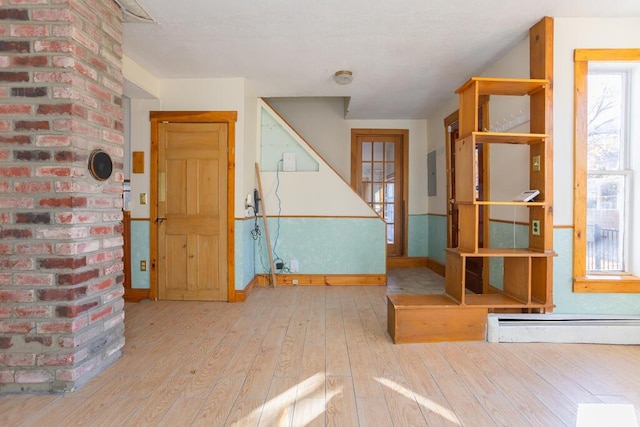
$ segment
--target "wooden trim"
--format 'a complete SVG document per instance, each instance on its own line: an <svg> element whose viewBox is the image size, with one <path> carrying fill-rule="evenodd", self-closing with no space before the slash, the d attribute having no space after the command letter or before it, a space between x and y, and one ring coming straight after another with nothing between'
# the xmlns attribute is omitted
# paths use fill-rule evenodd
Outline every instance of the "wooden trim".
<svg viewBox="0 0 640 427"><path fill-rule="evenodd" d="M587 81L589 61L635 61L640 60L640 49L575 49L574 54L574 184L573 188L574 196L573 210L574 214L573 260L574 292L617 293L640 293L640 279L635 276L629 275L620 276L586 275L586 228L587 222L586 211L587 149L588 115L587 111L588 93Z"/></svg>
<svg viewBox="0 0 640 427"><path fill-rule="evenodd" d="M131 218L129 219L133 222L135 221L146 222L150 222L150 218Z"/></svg>
<svg viewBox="0 0 640 427"><path fill-rule="evenodd" d="M574 54L574 62L591 61L635 61L640 60L640 49L575 49Z"/></svg>
<svg viewBox="0 0 640 427"><path fill-rule="evenodd" d="M428 213L424 214L416 214L419 215L424 215L433 216L442 217L446 217L449 215L445 214Z"/></svg>
<svg viewBox="0 0 640 427"><path fill-rule="evenodd" d="M131 231L130 227L131 221L130 211L123 211L123 217L122 221L123 225L123 230L122 234L123 240L123 253L124 275L124 284L123 284L126 294L127 289L131 287L132 282L131 281Z"/></svg>
<svg viewBox="0 0 640 427"><path fill-rule="evenodd" d="M235 124L237 120L237 112L233 112L232 117L226 119L228 140L227 141L227 302L235 302ZM220 120L220 116L215 116Z"/></svg>
<svg viewBox="0 0 640 427"><path fill-rule="evenodd" d="M442 264L435 260L431 258L427 258L427 268L431 269L433 271L443 277L445 277L445 273L446 267Z"/></svg>
<svg viewBox="0 0 640 427"><path fill-rule="evenodd" d="M233 111L150 111L151 131L150 182L151 200L157 200L158 148L158 123L163 122L202 123L227 123L227 128L227 257L227 302L235 301L235 175L235 124L237 120L237 112ZM149 298L156 301L158 293L158 279L157 274L158 252L157 244L158 238L158 228L154 220L150 220L150 257L151 261ZM157 203L150 203L150 218L157 218Z"/></svg>
<svg viewBox="0 0 640 427"><path fill-rule="evenodd" d="M428 264L427 257L388 257L386 264L387 268L412 268L427 267Z"/></svg>
<svg viewBox="0 0 640 427"><path fill-rule="evenodd" d="M150 289L140 289L134 288L136 289L125 289L125 294L124 292L123 299L127 302L139 302L145 299L150 299Z"/></svg>
<svg viewBox="0 0 640 427"><path fill-rule="evenodd" d="M298 285L333 286L357 286L386 285L387 279L386 274L331 274L327 275L319 274L280 274L278 277L278 286L293 286L293 280L298 280ZM257 286L268 286L270 282L268 275L262 274L257 276Z"/></svg>
<svg viewBox="0 0 640 427"><path fill-rule="evenodd" d="M245 302L249 295L253 289L253 287L257 285L258 281L258 277L254 275L254 277L247 285L243 290L235 290L235 301L233 302Z"/></svg>
<svg viewBox="0 0 640 427"><path fill-rule="evenodd" d="M370 216L324 216L320 215L316 216L312 215L267 215L267 218L279 218L306 219L310 218L323 219L345 219L343 218L352 219L381 219L377 214ZM253 220L253 216L247 219Z"/></svg>
<svg viewBox="0 0 640 427"><path fill-rule="evenodd" d="M154 112L150 112L151 126L150 163L150 231L149 235L150 257L150 268L149 272L150 280L149 298L156 301L158 297L158 227L154 219L158 217L158 208L157 204L158 196L158 166L159 134L158 127L159 119L153 119Z"/></svg>
<svg viewBox="0 0 640 427"><path fill-rule="evenodd" d="M554 225L554 229L572 229L575 227L572 225Z"/></svg>
<svg viewBox="0 0 640 427"><path fill-rule="evenodd" d="M544 89L530 95L529 99L530 109L530 132L546 134L546 144L531 146L529 156L529 165L533 164L533 157L540 155L545 163L541 167L541 173L530 171L529 181L533 188L541 189L543 199L547 204L544 209L530 209L530 220L541 220L541 236L535 236L529 231L529 245L532 250L553 251L553 189L554 177L553 156L554 150L553 136L554 132L553 123L554 47L554 20L550 17L544 17L529 29L529 44L530 56L529 60L530 78L547 80L549 84L545 85ZM553 305L553 259L549 257L545 263L544 277L538 277L536 281L545 284L536 293L544 293L545 311L552 311Z"/></svg>
<svg viewBox="0 0 640 427"><path fill-rule="evenodd" d="M640 277L631 275L607 276L602 275L598 276L579 277L574 278L573 285L573 292L578 293L640 293Z"/></svg>
<svg viewBox="0 0 640 427"><path fill-rule="evenodd" d="M491 144L483 144L482 163L482 188L484 200L491 200L490 158ZM488 247L490 240L490 205L483 205L478 208L482 209L483 219L483 247ZM489 104L490 96L486 95L481 95L479 100L482 116L483 127L488 129L490 122L490 117ZM482 283L483 291L485 291L486 287L490 280L490 260L487 258L482 258ZM479 130L484 132L484 129Z"/></svg>
<svg viewBox="0 0 640 427"><path fill-rule="evenodd" d="M150 120L160 122L165 121L170 122L193 123L225 123L229 124L237 122L237 111L150 111Z"/></svg>
<svg viewBox="0 0 640 427"><path fill-rule="evenodd" d="M574 163L573 210L574 218L573 276L582 277L586 275L586 179L587 174L586 170L587 114L587 83L588 63L584 61L574 63Z"/></svg>

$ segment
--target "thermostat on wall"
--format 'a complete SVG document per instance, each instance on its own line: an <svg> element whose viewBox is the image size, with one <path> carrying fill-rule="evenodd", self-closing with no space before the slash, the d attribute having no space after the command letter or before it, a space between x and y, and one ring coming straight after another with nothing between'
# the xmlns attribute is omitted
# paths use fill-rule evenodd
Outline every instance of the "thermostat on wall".
<svg viewBox="0 0 640 427"><path fill-rule="evenodd" d="M95 150L90 154L88 162L88 168L90 172L93 177L100 181L104 181L108 179L111 175L113 170L113 163L110 155L102 150L98 149L99 150Z"/></svg>

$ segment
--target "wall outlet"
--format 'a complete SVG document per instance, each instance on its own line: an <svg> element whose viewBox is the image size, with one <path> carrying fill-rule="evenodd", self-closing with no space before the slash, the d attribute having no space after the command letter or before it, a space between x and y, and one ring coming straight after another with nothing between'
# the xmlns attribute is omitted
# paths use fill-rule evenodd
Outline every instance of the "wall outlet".
<svg viewBox="0 0 640 427"><path fill-rule="evenodd" d="M292 281L292 285L294 285L294 286L299 284L298 279L293 279Z"/></svg>
<svg viewBox="0 0 640 427"><path fill-rule="evenodd" d="M531 223L531 231L532 235L539 236L540 236L541 231L540 228L540 220L532 220Z"/></svg>
<svg viewBox="0 0 640 427"><path fill-rule="evenodd" d="M539 172L541 167L540 162L541 164L541 156L539 155L535 155L537 156L533 156L532 161L532 171L535 172Z"/></svg>
<svg viewBox="0 0 640 427"><path fill-rule="evenodd" d="M140 271L146 271L147 269L147 264L146 260L141 260L140 263Z"/></svg>
<svg viewBox="0 0 640 427"><path fill-rule="evenodd" d="M299 264L298 260L294 260L296 259L290 261L290 272L294 273L299 271Z"/></svg>

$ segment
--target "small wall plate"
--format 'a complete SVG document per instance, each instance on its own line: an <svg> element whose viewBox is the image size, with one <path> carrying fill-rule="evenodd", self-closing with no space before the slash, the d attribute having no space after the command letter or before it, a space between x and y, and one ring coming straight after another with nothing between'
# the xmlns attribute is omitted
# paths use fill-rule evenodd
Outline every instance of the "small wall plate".
<svg viewBox="0 0 640 427"><path fill-rule="evenodd" d="M113 163L110 155L102 150L98 149L99 150L95 150L90 154L88 162L88 168L92 176L96 179L100 181L104 181L108 179L111 175L113 170Z"/></svg>

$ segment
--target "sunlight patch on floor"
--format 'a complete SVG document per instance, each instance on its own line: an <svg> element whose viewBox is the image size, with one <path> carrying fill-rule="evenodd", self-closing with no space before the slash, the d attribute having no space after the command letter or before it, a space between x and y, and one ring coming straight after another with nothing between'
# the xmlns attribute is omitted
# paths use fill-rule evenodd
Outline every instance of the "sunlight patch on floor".
<svg viewBox="0 0 640 427"><path fill-rule="evenodd" d="M385 378L375 378L380 384L409 399L415 399L419 405L450 422L458 426L462 426L456 415L450 410L432 401L425 397L411 391L396 382L390 380Z"/></svg>
<svg viewBox="0 0 640 427"><path fill-rule="evenodd" d="M604 404L580 403L578 407L576 427L596 427L605 426L628 427L638 427L634 406L629 404Z"/></svg>
<svg viewBox="0 0 640 427"><path fill-rule="evenodd" d="M253 410L253 412L237 422L242 426L244 421L260 419L260 425L290 425L294 417L294 411L296 412L295 416L296 422L305 425L309 424L318 417L322 416L326 410L326 406L325 402L329 402L334 396L341 393L341 388L325 395L325 376L321 373L317 373L283 392L268 401L263 405ZM318 393L326 397L323 399L317 399ZM320 400L323 405L318 405Z"/></svg>

